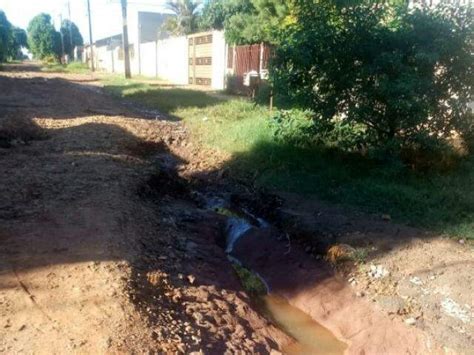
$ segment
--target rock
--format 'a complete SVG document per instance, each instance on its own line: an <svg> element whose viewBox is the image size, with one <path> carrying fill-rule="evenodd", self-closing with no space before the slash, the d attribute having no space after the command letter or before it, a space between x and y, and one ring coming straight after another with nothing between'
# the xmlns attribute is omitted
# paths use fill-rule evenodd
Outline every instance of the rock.
<svg viewBox="0 0 474 355"><path fill-rule="evenodd" d="M460 239L459 242L461 244L465 244L465 240L464 239Z"/></svg>
<svg viewBox="0 0 474 355"><path fill-rule="evenodd" d="M383 219L381 220L387 221L391 221L391 216L388 214L382 214L381 218Z"/></svg>
<svg viewBox="0 0 474 355"><path fill-rule="evenodd" d="M412 317L405 319L404 322L405 324L410 325L412 326L416 324L416 319Z"/></svg>
<svg viewBox="0 0 474 355"><path fill-rule="evenodd" d="M192 284L194 284L196 278L194 277L196 276L190 275L187 276L188 281Z"/></svg>
<svg viewBox="0 0 474 355"><path fill-rule="evenodd" d="M378 279L379 278L383 278L389 275L389 271L386 269L381 265L374 265L372 264L368 273L368 274L370 277Z"/></svg>

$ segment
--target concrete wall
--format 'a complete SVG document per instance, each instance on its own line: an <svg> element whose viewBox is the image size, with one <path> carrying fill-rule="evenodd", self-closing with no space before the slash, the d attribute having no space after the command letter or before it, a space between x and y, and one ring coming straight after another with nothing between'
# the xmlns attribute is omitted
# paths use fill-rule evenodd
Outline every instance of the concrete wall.
<svg viewBox="0 0 474 355"><path fill-rule="evenodd" d="M154 77L158 76L157 67L157 42L149 42L147 43L142 43L140 46L140 74L145 76Z"/></svg>
<svg viewBox="0 0 474 355"><path fill-rule="evenodd" d="M173 37L152 42L142 43L138 46L135 42L130 44L133 49L134 54L130 61L132 75L142 75L152 77L158 77L178 85L187 85L189 80L188 71L189 68L188 39L185 35L178 37ZM218 90L225 89L225 82L227 58L227 45L226 45L223 32L219 31L213 31L212 56L212 88ZM110 72L120 73L124 73L124 61L119 59L119 47L112 48L111 46L101 46L99 47L94 47L94 54L96 66L99 70ZM132 35L130 41L136 36L136 31L131 31Z"/></svg>
<svg viewBox="0 0 474 355"><path fill-rule="evenodd" d="M218 90L223 90L225 87L226 67L227 61L227 46L225 40L223 31L213 31L212 56L212 88Z"/></svg>
<svg viewBox="0 0 474 355"><path fill-rule="evenodd" d="M158 77L169 81L175 84L184 85L188 84L188 42L186 36L179 37L175 37L158 41L157 61L158 73Z"/></svg>

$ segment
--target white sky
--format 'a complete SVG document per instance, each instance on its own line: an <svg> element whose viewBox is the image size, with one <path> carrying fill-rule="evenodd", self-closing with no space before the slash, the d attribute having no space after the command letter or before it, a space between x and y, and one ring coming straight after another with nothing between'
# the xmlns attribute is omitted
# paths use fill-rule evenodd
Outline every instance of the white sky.
<svg viewBox="0 0 474 355"><path fill-rule="evenodd" d="M36 15L42 12L50 14L57 29L59 26L61 13L64 18L68 18L68 0L0 0L0 9L4 11L9 21L14 25L26 29L30 20ZM121 33L121 17L120 0L90 0L92 17L93 37L94 41L101 38ZM89 37L87 11L87 0L70 0L71 20L77 24L83 37L85 42L89 43ZM165 0L128 0L129 8L138 7L145 10L153 11L159 11L164 9Z"/></svg>

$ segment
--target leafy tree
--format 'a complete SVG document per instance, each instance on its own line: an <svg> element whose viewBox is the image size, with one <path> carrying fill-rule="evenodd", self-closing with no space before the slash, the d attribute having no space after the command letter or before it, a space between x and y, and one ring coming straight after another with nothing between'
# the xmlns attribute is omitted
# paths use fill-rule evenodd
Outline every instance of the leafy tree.
<svg viewBox="0 0 474 355"><path fill-rule="evenodd" d="M313 110L318 134L332 131L337 126L353 127L358 136L357 142L366 146L389 146L395 149L406 147L418 147L423 149L449 142L454 131L468 138L473 136L473 122L472 111L468 109L468 104L472 99L472 89L474 85L472 8L454 7L440 7L433 10L420 10L366 3L344 6L324 1L312 1L296 0L294 10L296 21L280 31L280 42L272 68L272 79L278 92L300 107Z"/></svg>
<svg viewBox="0 0 474 355"><path fill-rule="evenodd" d="M248 44L261 42L274 43L275 37L274 32L290 14L291 1L279 0L210 0L205 5L202 12L200 27L204 29L223 29L225 26L225 35L228 42L238 44Z"/></svg>
<svg viewBox="0 0 474 355"><path fill-rule="evenodd" d="M65 53L69 55L72 58L74 54L74 48L77 46L83 46L83 38L78 28L75 23L67 19L62 21L60 31L62 35L64 44L64 49Z"/></svg>
<svg viewBox="0 0 474 355"><path fill-rule="evenodd" d="M165 31L175 35L185 35L190 34L197 31L198 25L198 12L199 2L192 0L181 0L171 1L171 0L167 2L167 8L173 12L176 16L168 18L165 23L163 28Z"/></svg>
<svg viewBox="0 0 474 355"><path fill-rule="evenodd" d="M10 33L9 47L8 50L8 56L13 59L21 59L22 55L21 48L26 48L28 47L26 31L18 27L12 26Z"/></svg>
<svg viewBox="0 0 474 355"><path fill-rule="evenodd" d="M0 10L0 62L2 62L6 60L8 56L9 52L9 46L11 33L11 29L12 27L6 16L4 12Z"/></svg>
<svg viewBox="0 0 474 355"><path fill-rule="evenodd" d="M44 59L47 57L52 56L59 58L61 54L61 37L52 24L50 15L42 13L34 17L30 22L27 29L28 35L28 42L29 48L34 57L40 59Z"/></svg>

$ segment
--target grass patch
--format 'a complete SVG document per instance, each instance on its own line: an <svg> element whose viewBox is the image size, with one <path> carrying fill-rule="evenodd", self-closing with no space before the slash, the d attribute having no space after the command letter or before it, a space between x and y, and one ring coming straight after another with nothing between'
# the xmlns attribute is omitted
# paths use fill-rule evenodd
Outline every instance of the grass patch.
<svg viewBox="0 0 474 355"><path fill-rule="evenodd" d="M47 64L42 67L42 71L46 72L59 73L82 74L88 74L91 72L87 64L80 62L72 62L66 65L60 64Z"/></svg>
<svg viewBox="0 0 474 355"><path fill-rule="evenodd" d="M402 167L388 164L379 164L357 155L343 154L335 150L298 148L278 142L274 139L269 122L270 113L266 108L238 98L225 98L204 92L177 88L164 88L158 85L127 80L116 77L107 77L104 82L106 89L117 95L169 114L186 122L196 139L209 146L231 153L233 158L226 165L242 178L251 177L258 185L276 189L307 194L314 194L323 199L353 206L370 213L389 214L397 221L443 233L474 239L474 156L466 157L454 171L421 174Z"/></svg>
<svg viewBox="0 0 474 355"><path fill-rule="evenodd" d="M261 278L251 271L244 267L236 263L231 263L238 276L241 281L243 287L246 292L253 298L257 298L263 296L267 294L267 289Z"/></svg>

